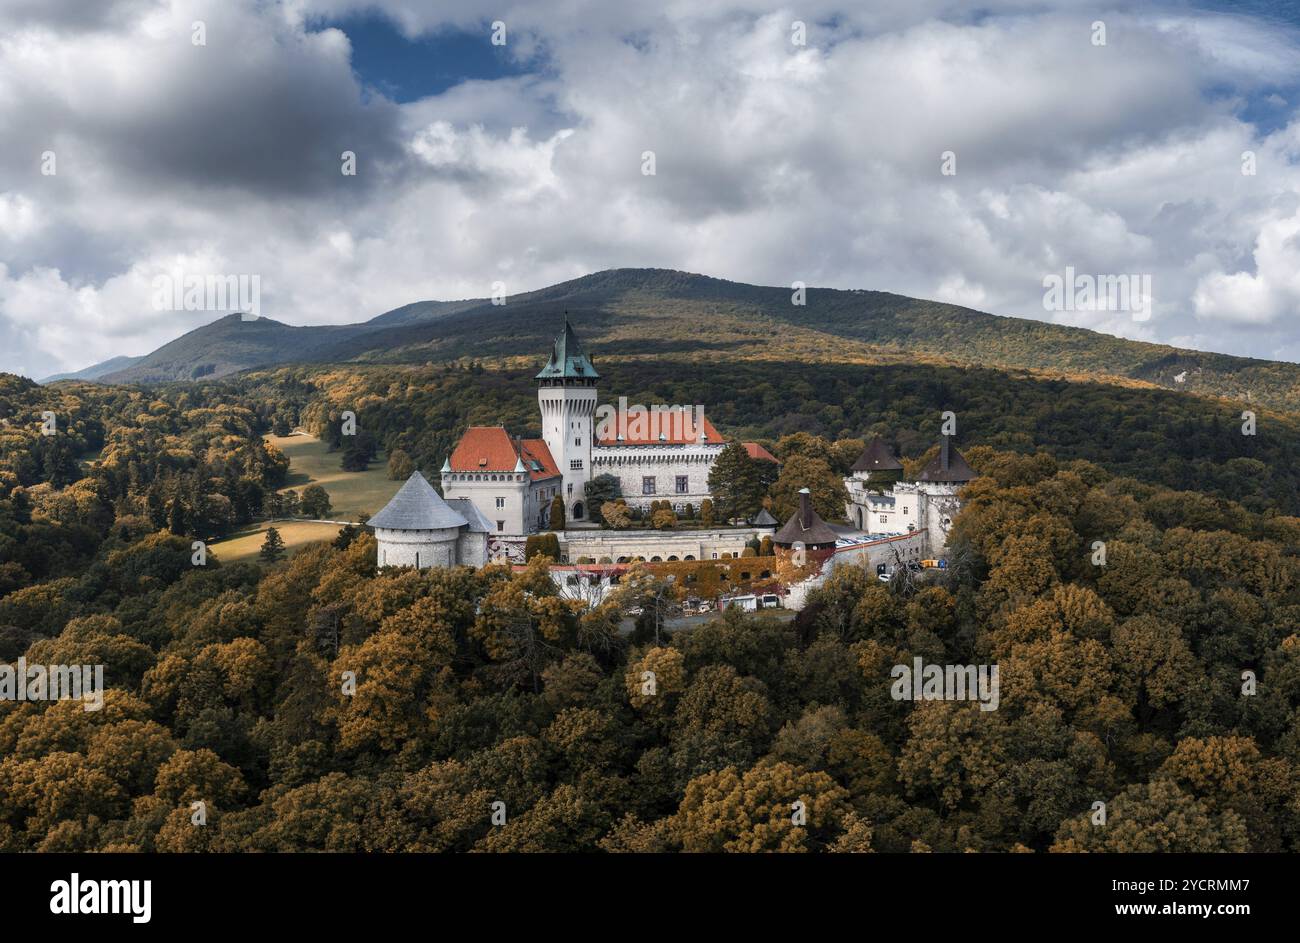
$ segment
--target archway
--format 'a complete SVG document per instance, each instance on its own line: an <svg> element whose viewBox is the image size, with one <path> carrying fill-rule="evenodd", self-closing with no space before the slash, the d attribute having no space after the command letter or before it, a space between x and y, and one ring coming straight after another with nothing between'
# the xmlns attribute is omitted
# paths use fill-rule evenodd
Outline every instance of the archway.
<svg viewBox="0 0 1300 943"><path fill-rule="evenodd" d="M856 520L858 529L862 531L864 524L863 513L860 507L859 509L856 510Z"/></svg>
<svg viewBox="0 0 1300 943"><path fill-rule="evenodd" d="M573 504L572 515L574 520L582 520L584 516L584 504L580 501Z"/></svg>

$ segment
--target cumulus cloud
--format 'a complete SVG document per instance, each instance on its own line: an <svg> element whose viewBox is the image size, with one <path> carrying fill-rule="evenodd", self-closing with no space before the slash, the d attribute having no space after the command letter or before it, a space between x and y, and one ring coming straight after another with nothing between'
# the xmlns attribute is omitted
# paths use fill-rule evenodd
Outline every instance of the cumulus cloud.
<svg viewBox="0 0 1300 943"><path fill-rule="evenodd" d="M0 21L0 339L0 368L37 376L125 353L143 353L214 315L153 311L149 288L155 275L177 271L261 275L263 314L294 324L356 321L417 299L483 296L501 279L512 294L614 265L670 267L752 282L886 290L1151 339L1260 355L1300 349L1296 324L1300 124L1286 114L1300 78L1297 37L1271 23L1136 5L1082 15L1065 2L993 2L976 18L954 2L800 3L798 11L764 0L620 5L585 1L506 3L498 10L525 74L462 83L437 96L397 105L354 70L347 15L380 9L410 38L468 29L488 37L488 21L466 3L355 0L122 0L112 14L78 19L71 4L12 4ZM1118 312L1044 310L1042 279L1069 266L1084 274L1151 274L1155 298L1149 322ZM1270 128L1255 127L1241 115L1261 101L1283 118ZM806 21L808 45L791 44L793 20ZM340 174L342 151L357 154L357 175ZM1092 44L1091 22L1107 22L1107 45ZM57 155L57 175L41 174L43 153ZM941 173L942 152L955 153L956 176ZM656 175L642 174L643 152L655 152ZM1255 153L1257 173L1241 174L1244 151ZM191 43L196 20L206 24L206 46Z"/></svg>

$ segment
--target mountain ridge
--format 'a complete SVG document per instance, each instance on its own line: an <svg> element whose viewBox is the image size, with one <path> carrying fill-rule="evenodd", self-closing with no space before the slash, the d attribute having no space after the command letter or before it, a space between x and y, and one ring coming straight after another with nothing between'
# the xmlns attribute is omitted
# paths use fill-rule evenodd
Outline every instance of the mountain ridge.
<svg viewBox="0 0 1300 943"><path fill-rule="evenodd" d="M1089 329L984 312L956 305L866 289L807 288L805 305L792 305L790 288L754 285L669 269L607 269L513 296L502 306L487 298L412 302L355 324L292 326L266 318L245 322L230 314L181 336L127 366L98 375L98 383L153 383L216 378L245 370L285 363L418 363L480 357L542 356L567 310L595 355L713 355L774 360L787 356L832 361L845 356L895 358L924 355L949 362L1116 377L1300 411L1300 365L1123 339Z"/></svg>

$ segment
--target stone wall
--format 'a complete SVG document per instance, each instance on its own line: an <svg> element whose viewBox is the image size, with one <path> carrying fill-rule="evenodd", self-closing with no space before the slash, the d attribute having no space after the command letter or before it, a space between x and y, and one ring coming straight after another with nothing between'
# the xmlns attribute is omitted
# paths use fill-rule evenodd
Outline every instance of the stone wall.
<svg viewBox="0 0 1300 943"><path fill-rule="evenodd" d="M592 450L593 475L611 474L620 479L622 494L629 506L645 508L653 501L670 501L677 510L689 503L698 511L701 502L709 497L708 476L713 463L723 446L718 445L666 446L601 446ZM655 478L655 494L643 494L643 480L646 476ZM679 493L676 489L677 476L687 477L687 492Z"/></svg>
<svg viewBox="0 0 1300 943"><path fill-rule="evenodd" d="M589 557L598 562L605 558L613 562L641 557L648 561L658 556L661 560L703 560L720 559L723 553L729 553L734 557L739 557L748 541L772 534L771 529L749 528L729 528L725 529L668 531L652 530L569 530L559 535L562 551L571 563L581 557Z"/></svg>
<svg viewBox="0 0 1300 943"><path fill-rule="evenodd" d="M443 567L454 566L457 561L457 547L459 528L413 531L376 528L375 533L378 544L378 566L415 566L422 569L434 566Z"/></svg>

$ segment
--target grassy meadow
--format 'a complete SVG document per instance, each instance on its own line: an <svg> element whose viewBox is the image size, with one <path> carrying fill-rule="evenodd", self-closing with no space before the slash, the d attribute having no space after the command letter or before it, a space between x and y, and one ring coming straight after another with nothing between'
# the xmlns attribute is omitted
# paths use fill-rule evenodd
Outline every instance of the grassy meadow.
<svg viewBox="0 0 1300 943"><path fill-rule="evenodd" d="M341 452L328 452L326 444L316 437L304 433L287 436L266 435L265 440L284 453L290 460L287 488L300 493L308 485L319 484L329 493L332 509L329 516L333 521L356 520L361 513L374 514L388 502L403 483L387 479L387 456L381 453L366 472L346 472L340 469ZM257 560L269 523L264 524L213 544L210 549L224 563ZM275 522L290 554L308 543L333 539L341 525L304 520Z"/></svg>

